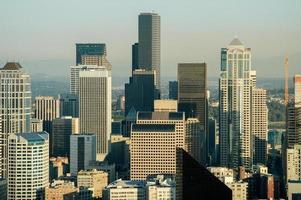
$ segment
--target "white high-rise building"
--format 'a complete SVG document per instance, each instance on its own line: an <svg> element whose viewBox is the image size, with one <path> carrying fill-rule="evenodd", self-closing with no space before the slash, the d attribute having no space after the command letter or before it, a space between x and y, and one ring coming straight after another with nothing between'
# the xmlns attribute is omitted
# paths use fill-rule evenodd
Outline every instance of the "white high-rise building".
<svg viewBox="0 0 301 200"><path fill-rule="evenodd" d="M12 200L27 199L43 199L39 196L43 194L43 190L49 183L49 137L48 133L44 132L38 133L27 133L9 134L8 139L8 199Z"/></svg>
<svg viewBox="0 0 301 200"><path fill-rule="evenodd" d="M79 90L80 112L80 133L94 133L96 136L96 144L97 160L103 160L106 155L110 150L111 121L112 99L111 101L112 96L111 91L112 90L111 83L111 71L104 67L100 67L97 69L93 69L81 70L79 74L80 84Z"/></svg>
<svg viewBox="0 0 301 200"><path fill-rule="evenodd" d="M1 121L0 140L0 179L7 176L6 166L7 162L7 136L12 133L29 132L30 130L31 103L31 80L29 75L24 71L19 63L9 62L0 70L0 117Z"/></svg>
<svg viewBox="0 0 301 200"><path fill-rule="evenodd" d="M219 83L220 115L219 122L220 138L220 162L221 166L236 168L239 166L243 166L250 170L253 161L253 150L254 136L260 136L260 138L265 138L264 142L266 145L266 137L267 131L265 132L267 122L265 121L267 113L264 97L264 90L256 90L256 72L251 67L251 48L246 48L236 37L229 45L227 48L221 48L221 71ZM254 149L263 152L265 147L260 147ZM259 105L255 103L252 104L252 100L256 100ZM255 95L253 99L252 97L253 89ZM252 117L252 111L257 115ZM258 128L255 132L251 129ZM253 124L258 122L260 124Z"/></svg>
<svg viewBox="0 0 301 200"><path fill-rule="evenodd" d="M79 95L79 72L82 70L91 70L95 69L97 70L99 68L103 68L103 67L96 65L79 65L75 66L70 66L70 93L73 94Z"/></svg>

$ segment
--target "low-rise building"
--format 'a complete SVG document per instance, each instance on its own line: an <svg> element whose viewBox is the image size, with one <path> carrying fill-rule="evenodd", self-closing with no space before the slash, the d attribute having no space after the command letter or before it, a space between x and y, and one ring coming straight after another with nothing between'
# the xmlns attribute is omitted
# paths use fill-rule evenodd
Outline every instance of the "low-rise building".
<svg viewBox="0 0 301 200"><path fill-rule="evenodd" d="M60 177L65 175L69 170L68 171L69 166L68 157L51 157L50 159L49 170L50 176L50 180L57 179Z"/></svg>
<svg viewBox="0 0 301 200"><path fill-rule="evenodd" d="M158 176L152 179L147 180L146 187L146 200L156 200L165 199L172 200L176 200L176 183L174 177L164 178L164 175L158 175Z"/></svg>
<svg viewBox="0 0 301 200"><path fill-rule="evenodd" d="M287 189L288 187L287 192L287 199L290 200L296 200L301 199L301 181L291 181L293 180L289 181L288 180Z"/></svg>
<svg viewBox="0 0 301 200"><path fill-rule="evenodd" d="M234 173L233 169L231 169L224 167L209 167L206 169L210 172L216 177L223 182L225 182L225 177L232 177L232 181L233 181Z"/></svg>
<svg viewBox="0 0 301 200"><path fill-rule="evenodd" d="M78 171L77 180L77 185L80 189L82 187L87 188L92 191L93 191L93 197L96 198L102 198L102 191L108 184L108 175L107 173L103 171L99 171L95 169L93 170L89 170L83 171L82 169L79 173Z"/></svg>
<svg viewBox="0 0 301 200"><path fill-rule="evenodd" d="M135 200L145 200L145 182L143 181L123 180L119 179L111 183L106 187L105 188L103 194L104 192L103 199L106 200L120 200L124 199Z"/></svg>
<svg viewBox="0 0 301 200"><path fill-rule="evenodd" d="M248 188L248 183L240 181L238 182L234 182L225 184L232 190L232 200L247 200L248 194L247 190Z"/></svg>
<svg viewBox="0 0 301 200"><path fill-rule="evenodd" d="M123 180L119 179L113 182L107 186L104 190L104 200L162 200L176 200L176 183L174 175L155 175L153 176L149 176L146 181L128 180Z"/></svg>
<svg viewBox="0 0 301 200"><path fill-rule="evenodd" d="M78 189L75 187L73 182L69 182L61 180L54 180L50 185L50 186L45 188L45 199L48 200L73 200L77 195Z"/></svg>

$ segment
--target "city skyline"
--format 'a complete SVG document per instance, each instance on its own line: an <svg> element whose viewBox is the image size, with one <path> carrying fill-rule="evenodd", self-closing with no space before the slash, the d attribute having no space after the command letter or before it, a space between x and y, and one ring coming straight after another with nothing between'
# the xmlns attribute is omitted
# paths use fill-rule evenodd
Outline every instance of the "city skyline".
<svg viewBox="0 0 301 200"><path fill-rule="evenodd" d="M91 0L87 3L79 0L41 2L34 0L17 3L13 0L3 3L3 11L0 15L0 66L0 122L0 200L29 199L58 199L148 200L159 199L182 200L216 199L235 200L260 199L301 199L301 76L300 72L301 52L299 39L301 31L301 16L298 9L301 4L294 0L287 3L273 0L244 2L236 0L222 1L181 1L173 0L145 2L136 0L124 3L120 0L106 2Z"/></svg>
<svg viewBox="0 0 301 200"><path fill-rule="evenodd" d="M142 12L152 12L159 13L162 19L161 39L162 77L171 76L176 76L177 63L184 62L201 62L205 61L208 65L208 77L217 76L219 67L219 47L227 45L236 34L243 43L252 48L254 59L252 65L258 72L259 76L282 77L284 57L287 53L289 57L289 68L290 76L298 72L298 65L301 61L298 56L300 52L298 38L301 32L300 15L299 11L301 5L298 1L282 2L267 1L263 2L253 1L248 3L235 1L223 2L199 2L193 1L189 3L181 2L174 3L172 10L168 9L169 1L163 2L155 1L151 3L132 1L124 8L122 13L112 14L111 10L119 6L118 1L102 3L93 1L88 5L82 5L78 0L71 4L67 1L59 3L55 1L50 3L31 0L17 3L13 1L1 3L4 11L0 15L0 22L2 26L0 57L0 62L3 66L7 61L18 61L23 64L30 74L44 73L54 77L56 69L64 69L60 75L67 77L68 73L68 66L75 64L74 59L75 43L88 42L104 43L107 45L108 57L113 66L113 77L127 77L131 72L131 45L137 41L138 33L137 29L138 21L137 15ZM81 11L81 17L75 16L74 11ZM103 8L100 12L95 12L99 5ZM245 14L245 10L253 11ZM8 12L13 8L15 12ZM36 12L29 12L34 8ZM54 16L52 10L57 11ZM124 37L119 37L121 32ZM34 50L28 51L28 47Z"/></svg>

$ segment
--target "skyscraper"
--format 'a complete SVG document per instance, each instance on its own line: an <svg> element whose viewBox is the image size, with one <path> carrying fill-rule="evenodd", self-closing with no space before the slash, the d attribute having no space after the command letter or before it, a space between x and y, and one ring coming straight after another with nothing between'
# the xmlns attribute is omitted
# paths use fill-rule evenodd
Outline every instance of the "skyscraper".
<svg viewBox="0 0 301 200"><path fill-rule="evenodd" d="M178 100L178 82L176 81L169 81L169 99L173 99Z"/></svg>
<svg viewBox="0 0 301 200"><path fill-rule="evenodd" d="M131 168L130 175L132 180L145 180L148 175L161 174L176 174L176 147L184 148L185 142L185 118L184 113L178 112L138 112L136 124L132 124L131 137Z"/></svg>
<svg viewBox="0 0 301 200"><path fill-rule="evenodd" d="M111 82L111 71L104 67L100 67L92 70L91 69L83 70L79 72L79 86L80 118L80 133L95 133L96 137L96 142L97 160L103 160L105 156L109 153L110 147L111 123L111 107L112 103L111 98L111 89L112 91Z"/></svg>
<svg viewBox="0 0 301 200"><path fill-rule="evenodd" d="M139 43L138 48L138 64L140 69L144 69L150 71L154 70L156 75L155 80L155 84L157 89L160 89L160 47L160 17L158 14L154 13L141 13L139 16L138 25L139 23L138 32L138 39Z"/></svg>
<svg viewBox="0 0 301 200"><path fill-rule="evenodd" d="M47 131L45 132L49 133L49 149L50 155L52 152L52 120L60 117L60 104L59 100L51 96L39 96L35 98L35 118L41 120L43 120L43 131Z"/></svg>
<svg viewBox="0 0 301 200"><path fill-rule="evenodd" d="M206 149L207 141L206 143L207 138L206 134L207 124L207 96L206 98L207 92L207 67L206 63L179 63L178 66L178 110L185 113L186 118L197 118L200 124L199 129L201 137L200 135L199 139L203 139L200 144L204 147L202 150L206 158L207 155ZM194 158L199 161L201 159Z"/></svg>
<svg viewBox="0 0 301 200"><path fill-rule="evenodd" d="M207 157L206 156L206 151L205 132L201 131L201 125L198 119L196 118L188 118L186 121L186 125L185 144L185 150L197 161L201 164L205 166Z"/></svg>
<svg viewBox="0 0 301 200"><path fill-rule="evenodd" d="M87 133L83 134L74 134L70 136L70 173L74 175L77 175L78 171L83 170L89 169L89 166L91 162L95 162L96 160L96 138L95 134L92 134Z"/></svg>
<svg viewBox="0 0 301 200"><path fill-rule="evenodd" d="M134 71L132 76L130 79L129 83L125 83L125 116L127 116L130 111L130 110L134 110L135 112L140 111L153 111L154 107L155 92L154 75L155 77L154 72L150 71L147 71L139 69Z"/></svg>
<svg viewBox="0 0 301 200"><path fill-rule="evenodd" d="M138 59L139 43L134 43L132 46L132 72L136 70L137 69L139 69Z"/></svg>
<svg viewBox="0 0 301 200"><path fill-rule="evenodd" d="M237 168L241 165L249 170L253 162L266 162L267 128L267 118L266 95L266 90L256 88L256 72L251 67L251 48L245 48L238 38L234 38L227 48L221 48L221 70L219 84L219 103L220 107L219 114L219 128L220 134L219 138L220 154L220 165L226 167ZM255 154L254 160L252 159Z"/></svg>
<svg viewBox="0 0 301 200"><path fill-rule="evenodd" d="M296 160L293 155L297 153L298 153L298 149L300 149L299 145L301 145L301 75L295 75L294 78L294 96L295 98L290 101L287 106L286 127L285 142L284 149L283 153L287 156L282 159L284 160L283 164L284 172L285 176L288 181L290 177L294 172L291 166L295 165L295 167L297 166L297 162L296 161L292 162L293 157L295 161ZM297 146L298 148L295 147ZM299 155L300 157L300 152Z"/></svg>
<svg viewBox="0 0 301 200"><path fill-rule="evenodd" d="M49 137L48 133L44 132L38 133L26 133L10 134L8 137L8 163L9 167L8 174L8 199L14 200L23 199L42 199L43 190L49 183Z"/></svg>
<svg viewBox="0 0 301 200"><path fill-rule="evenodd" d="M78 95L74 94L61 94L59 95L60 107L60 116L71 116L75 118L79 117L79 106Z"/></svg>
<svg viewBox="0 0 301 200"><path fill-rule="evenodd" d="M207 83L207 67L206 63L179 63L178 66L178 95L179 111L185 112L186 118L191 117L195 117L200 121L202 130L206 131L206 125L207 121L206 116L206 109L207 111L206 105Z"/></svg>
<svg viewBox="0 0 301 200"><path fill-rule="evenodd" d="M6 177L7 173L6 169L7 159L7 136L12 133L29 132L30 130L31 99L31 80L29 75L24 71L19 63L12 62L8 62L0 71L0 97L1 101L0 106L0 129L1 127L0 134L0 178Z"/></svg>
<svg viewBox="0 0 301 200"><path fill-rule="evenodd" d="M301 75L295 75L294 78L294 96L295 98L291 101L290 101L288 105L287 122L287 132L286 136L287 146L289 148L293 148L295 144L301 144Z"/></svg>
<svg viewBox="0 0 301 200"><path fill-rule="evenodd" d="M70 66L70 92L71 94L75 94L79 95L79 72L82 70L91 70L95 69L96 70L103 67L95 65L78 65L76 66Z"/></svg>
<svg viewBox="0 0 301 200"><path fill-rule="evenodd" d="M70 116L63 116L65 117L58 118L53 120L52 125L52 143L53 147L51 149L53 150L52 155L57 157L58 156L66 156L70 159L70 136L73 134L78 134L79 132L79 119L77 118L73 118Z"/></svg>
<svg viewBox="0 0 301 200"><path fill-rule="evenodd" d="M106 56L106 45L103 43L80 43L76 44L76 65L79 65L84 64L83 62L87 56Z"/></svg>
<svg viewBox="0 0 301 200"><path fill-rule="evenodd" d="M241 165L246 167L250 167L252 162L251 149L251 108L250 101L251 103L252 80L250 75L251 71L251 48L245 48L239 39L235 38L229 45L228 48L221 48L221 71L219 83L220 113L219 123L220 127L220 165L227 167L237 167Z"/></svg>
<svg viewBox="0 0 301 200"><path fill-rule="evenodd" d="M35 98L35 113L36 119L43 120L43 129L48 132L51 133L51 124L52 120L60 117L60 104L59 100L51 96L39 96Z"/></svg>
<svg viewBox="0 0 301 200"><path fill-rule="evenodd" d="M266 94L266 90L257 88L253 88L252 93L252 123L251 121L252 126L253 148L253 164L259 164L257 163L267 164L267 154L268 148L267 150L268 136L268 111L266 101L267 103Z"/></svg>

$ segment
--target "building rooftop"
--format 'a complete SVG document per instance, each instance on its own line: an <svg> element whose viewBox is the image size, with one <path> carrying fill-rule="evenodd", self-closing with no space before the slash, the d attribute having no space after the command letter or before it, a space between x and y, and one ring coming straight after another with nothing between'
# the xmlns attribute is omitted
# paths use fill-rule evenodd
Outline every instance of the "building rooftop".
<svg viewBox="0 0 301 200"><path fill-rule="evenodd" d="M175 187L176 185L175 176L173 175L158 175L155 177L150 178L148 177L146 185L148 186L152 186L167 187Z"/></svg>
<svg viewBox="0 0 301 200"><path fill-rule="evenodd" d="M175 130L175 125L173 124L133 124L132 127L132 132L174 132Z"/></svg>
<svg viewBox="0 0 301 200"><path fill-rule="evenodd" d="M78 172L78 175L86 175L101 174L106 174L108 173L101 170L94 169L90 169L88 170L82 170Z"/></svg>
<svg viewBox="0 0 301 200"><path fill-rule="evenodd" d="M243 44L237 37L235 38L231 41L229 45L232 46L243 46Z"/></svg>
<svg viewBox="0 0 301 200"><path fill-rule="evenodd" d="M138 112L137 116L137 120L184 120L185 118L184 113L182 112Z"/></svg>
<svg viewBox="0 0 301 200"><path fill-rule="evenodd" d="M119 179L109 184L106 188L144 188L145 186L145 181L141 181L129 180L125 180Z"/></svg>
<svg viewBox="0 0 301 200"><path fill-rule="evenodd" d="M22 67L18 62L7 62L1 70L20 70Z"/></svg>
<svg viewBox="0 0 301 200"><path fill-rule="evenodd" d="M30 142L41 142L47 140L49 136L47 132L43 131L44 132L34 132L26 133L22 133L14 134L18 137L21 137L25 139Z"/></svg>

